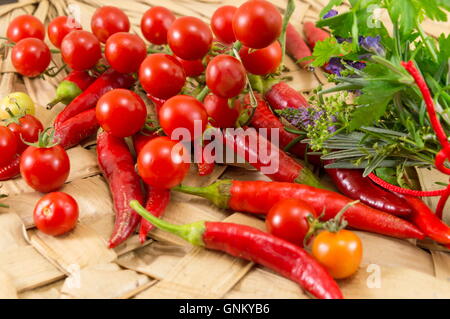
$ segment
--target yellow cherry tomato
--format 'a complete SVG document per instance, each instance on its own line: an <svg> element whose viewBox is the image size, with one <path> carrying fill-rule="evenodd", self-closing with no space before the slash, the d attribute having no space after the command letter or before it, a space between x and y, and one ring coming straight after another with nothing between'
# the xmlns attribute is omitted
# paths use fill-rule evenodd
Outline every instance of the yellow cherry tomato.
<svg viewBox="0 0 450 319"><path fill-rule="evenodd" d="M316 260L324 266L329 272L331 276L337 279L347 278L355 273L358 269L361 263L363 249L361 240L354 232L343 229L337 232L323 231L314 238L312 246L312 253Z"/></svg>
<svg viewBox="0 0 450 319"><path fill-rule="evenodd" d="M7 110L9 109L13 115L21 115L25 113L27 114L34 115L35 113L35 105L33 101L30 96L23 92L15 92L9 94L4 98L0 102L0 120L9 119L11 116Z"/></svg>

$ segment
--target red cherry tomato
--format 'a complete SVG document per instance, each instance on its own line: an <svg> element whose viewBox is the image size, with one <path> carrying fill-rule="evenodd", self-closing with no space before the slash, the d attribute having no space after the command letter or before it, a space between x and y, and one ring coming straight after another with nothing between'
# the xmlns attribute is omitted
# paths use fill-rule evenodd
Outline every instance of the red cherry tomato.
<svg viewBox="0 0 450 319"><path fill-rule="evenodd" d="M183 68L187 77L195 77L201 75L205 69L205 67L203 64L202 60L184 60L176 56L174 57L179 61Z"/></svg>
<svg viewBox="0 0 450 319"><path fill-rule="evenodd" d="M62 192L54 192L46 195L38 201L33 212L34 222L37 228L44 233L53 236L58 236L67 233L75 227L78 219L79 213L78 204L72 196Z"/></svg>
<svg viewBox="0 0 450 319"><path fill-rule="evenodd" d="M101 49L100 44L96 37L90 32L82 30L77 30L69 33L63 40L61 44L61 52L63 60L68 64L70 68L81 71L92 68L98 62L101 57Z"/></svg>
<svg viewBox="0 0 450 319"><path fill-rule="evenodd" d="M45 35L45 29L43 24L40 20L35 17L31 15L24 15L18 16L12 20L8 26L7 31L7 37L10 41L14 42L18 42L23 39L28 38L36 38L44 41Z"/></svg>
<svg viewBox="0 0 450 319"><path fill-rule="evenodd" d="M142 17L140 27L141 25L141 30L145 38L150 42L157 45L167 44L167 34L168 30L176 18L174 14L169 10L165 8L160 6L155 6L146 11Z"/></svg>
<svg viewBox="0 0 450 319"><path fill-rule="evenodd" d="M138 172L146 184L154 187L163 188L171 188L180 184L189 170L190 166L189 162L184 161L184 157L187 157L187 151L182 144L171 140L167 137L159 137L150 141L146 144L138 155L137 164Z"/></svg>
<svg viewBox="0 0 450 319"><path fill-rule="evenodd" d="M204 106L210 119L210 122L213 126L221 128L231 128L235 127L236 120L239 116L239 111L234 107L230 107L228 103L228 99L220 97L212 93L207 95L204 101Z"/></svg>
<svg viewBox="0 0 450 319"><path fill-rule="evenodd" d="M166 54L158 53L156 54L152 54L146 57L142 63L139 70L139 81L146 92L155 97L161 99L167 99L179 93L184 85L186 80L186 76L182 66L174 57Z"/></svg>
<svg viewBox="0 0 450 319"><path fill-rule="evenodd" d="M309 230L308 216L316 217L316 213L313 207L312 207L303 201L295 199L285 199L274 205L270 210L266 218L266 226L268 231L275 236L282 238L295 244L301 246L303 246L304 239Z"/></svg>
<svg viewBox="0 0 450 319"><path fill-rule="evenodd" d="M214 34L221 43L230 44L237 40L234 34L232 23L233 17L238 7L228 5L224 6L218 8L214 13L211 19L211 27Z"/></svg>
<svg viewBox="0 0 450 319"><path fill-rule="evenodd" d="M244 88L246 84L246 72L241 62L237 59L228 55L218 55L211 60L208 65L206 71L206 83L209 89L215 94L224 98L231 98L237 96Z"/></svg>
<svg viewBox="0 0 450 319"><path fill-rule="evenodd" d="M8 127L16 136L18 143L17 153L22 153L28 146L23 141L30 143L34 143L38 141L39 135L44 129L42 123L35 117L31 115L27 114L15 121L8 124Z"/></svg>
<svg viewBox="0 0 450 319"><path fill-rule="evenodd" d="M65 16L59 16L51 21L48 26L47 29L48 36L51 42L55 47L60 48L63 38L72 31L77 30L82 30L82 27L72 18Z"/></svg>
<svg viewBox="0 0 450 319"><path fill-rule="evenodd" d="M14 158L17 152L18 144L17 138L13 132L8 128L4 126L0 126L0 166L4 166L10 163Z"/></svg>
<svg viewBox="0 0 450 319"><path fill-rule="evenodd" d="M232 25L237 40L241 41L243 45L255 49L261 49L267 47L272 43L280 36L282 27L282 19L281 15L275 6L269 2L264 0L254 0L252 1L247 1L238 8L234 15Z"/></svg>
<svg viewBox="0 0 450 319"><path fill-rule="evenodd" d="M50 63L51 58L51 54L49 49L47 45L41 40L36 38L25 38L16 43L12 49L11 58L12 63L19 74L29 77L34 77L40 74L46 70Z"/></svg>
<svg viewBox="0 0 450 319"><path fill-rule="evenodd" d="M43 192L51 192L61 187L66 182L70 169L70 163L69 158L64 148L59 145L56 145L51 147L42 148L34 146L29 146L22 154L20 162L20 170L22 176L29 186L38 191Z"/></svg>
<svg viewBox="0 0 450 319"><path fill-rule="evenodd" d="M144 101L135 93L129 90L123 89L115 89L106 93L98 100L96 108L96 116L99 123L104 130L117 137L127 137L132 135L139 131L144 126L147 115L147 110Z"/></svg>
<svg viewBox="0 0 450 319"><path fill-rule="evenodd" d="M97 9L94 13L91 19L91 29L93 33L97 38L100 42L105 43L110 36L115 33L122 32L128 32L130 29L130 23L128 18L126 14L120 9L116 7L112 6L104 6Z"/></svg>
<svg viewBox="0 0 450 319"><path fill-rule="evenodd" d="M159 112L159 122L165 134L175 140L183 139L183 141L192 140L200 137L206 128L208 117L205 109L202 103L193 97L185 95L178 95L169 99L164 103ZM180 128L185 129L189 132L189 136L178 136L176 130ZM194 129L198 126L197 130Z"/></svg>
<svg viewBox="0 0 450 319"><path fill-rule="evenodd" d="M278 41L276 41L264 49L253 50L247 47L242 47L239 53L243 64L247 71L253 74L260 75L266 75L275 72L279 66L281 62L282 58L282 50L281 46Z"/></svg>
<svg viewBox="0 0 450 319"><path fill-rule="evenodd" d="M117 71L123 73L130 73L137 72L142 62L145 58L147 54L146 50L146 46L143 40L137 35L124 32L119 32L110 36L106 42L105 53L106 58L111 67Z"/></svg>
<svg viewBox="0 0 450 319"><path fill-rule="evenodd" d="M195 60L202 59L208 52L211 46L213 38L208 25L199 19L194 17L181 17L176 19L168 30L167 38L169 46L175 55L186 60Z"/></svg>

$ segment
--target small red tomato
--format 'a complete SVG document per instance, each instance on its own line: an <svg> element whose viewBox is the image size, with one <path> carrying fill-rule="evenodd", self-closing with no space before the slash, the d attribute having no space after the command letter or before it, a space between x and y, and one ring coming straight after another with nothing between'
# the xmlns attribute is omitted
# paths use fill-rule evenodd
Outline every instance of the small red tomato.
<svg viewBox="0 0 450 319"><path fill-rule="evenodd" d="M234 34L232 23L233 17L238 7L228 5L224 6L218 8L214 13L211 19L211 27L213 32L219 41L226 44L230 44L237 40Z"/></svg>
<svg viewBox="0 0 450 319"><path fill-rule="evenodd" d="M185 95L178 95L169 99L164 103L159 112L159 120L161 127L166 135L168 135L171 139L187 141L193 140L200 137L206 128L208 117L205 109L202 103L193 97ZM184 134L182 133L189 133L189 137Z"/></svg>
<svg viewBox="0 0 450 319"><path fill-rule="evenodd" d="M174 14L169 10L164 7L159 6L155 6L146 11L142 17L140 27L141 25L141 30L145 38L150 42L154 44L159 45L167 44L167 34L168 30L176 18Z"/></svg>
<svg viewBox="0 0 450 319"><path fill-rule="evenodd" d="M282 50L281 46L277 40L264 49L253 50L247 47L243 47L239 52L242 62L247 71L253 74L260 75L266 75L275 72L279 66L282 60Z"/></svg>
<svg viewBox="0 0 450 319"><path fill-rule="evenodd" d="M68 64L70 68L81 71L92 68L101 58L101 49L100 44L96 37L90 32L82 30L71 31L67 36L65 36L61 44L61 52L63 60Z"/></svg>
<svg viewBox="0 0 450 319"><path fill-rule="evenodd" d="M42 123L35 117L31 115L27 114L8 124L8 128L15 134L18 141L18 146L17 153L22 153L28 146L23 141L30 143L34 143L38 141L39 135L44 129Z"/></svg>
<svg viewBox="0 0 450 319"><path fill-rule="evenodd" d="M8 26L7 33L7 37L10 41L14 42L18 42L23 39L28 38L36 38L44 41L45 35L45 29L43 24L40 20L35 17L27 14L18 16L12 20Z"/></svg>
<svg viewBox="0 0 450 319"><path fill-rule="evenodd" d="M184 60L176 56L174 57L179 61L183 68L187 77L195 77L201 75L205 69L205 67L203 64L202 60Z"/></svg>
<svg viewBox="0 0 450 319"><path fill-rule="evenodd" d="M231 128L235 127L236 122L239 115L238 109L234 107L230 107L228 103L228 99L220 97L212 93L207 95L204 101L204 106L209 117L211 118L210 121L213 126L221 128Z"/></svg>
<svg viewBox="0 0 450 319"><path fill-rule="evenodd" d="M150 141L146 144L138 155L137 164L138 172L146 184L159 188L171 188L180 184L189 170L190 166L189 162L184 160L188 152L182 144L171 140L167 137L159 137Z"/></svg>
<svg viewBox="0 0 450 319"><path fill-rule="evenodd" d="M46 195L38 201L33 212L34 222L37 228L44 233L53 236L58 236L66 233L72 230L76 225L79 214L78 204L73 197L63 192L54 192Z"/></svg>
<svg viewBox="0 0 450 319"><path fill-rule="evenodd" d="M97 9L94 13L91 19L91 29L93 33L97 38L100 42L105 43L110 36L115 33L122 32L128 32L130 29L130 23L128 18L126 14L120 9L116 7L112 6L104 6Z"/></svg>
<svg viewBox="0 0 450 319"><path fill-rule="evenodd" d="M186 76L182 66L174 57L166 54L159 53L155 54L152 54L146 57L142 63L139 70L139 81L146 92L155 97L161 99L167 99L179 93L185 84Z"/></svg>
<svg viewBox="0 0 450 319"><path fill-rule="evenodd" d="M20 162L20 167L21 175L29 186L34 189L41 192L51 192L61 187L66 182L70 169L70 163L69 158L64 148L59 145L57 145L50 147L45 147L29 146L22 154Z"/></svg>
<svg viewBox="0 0 450 319"><path fill-rule="evenodd" d="M105 55L108 62L114 70L123 73L130 73L137 72L142 62L145 58L147 54L146 50L146 46L143 40L137 35L124 32L118 32L109 37L106 42L105 51Z"/></svg>
<svg viewBox="0 0 450 319"><path fill-rule="evenodd" d="M168 30L167 38L169 46L175 55L186 60L195 60L202 59L208 52L212 43L213 37L208 25L199 19L194 17L181 17L176 19Z"/></svg>
<svg viewBox="0 0 450 319"><path fill-rule="evenodd" d="M14 158L17 152L18 142L16 137L14 133L8 128L4 126L0 126L0 166L4 166L10 163Z"/></svg>
<svg viewBox="0 0 450 319"><path fill-rule="evenodd" d="M127 137L132 135L139 131L144 126L147 115L147 110L144 101L135 93L129 90L123 89L115 89L106 93L98 100L96 108L96 116L99 123L104 130L117 137Z"/></svg>
<svg viewBox="0 0 450 319"><path fill-rule="evenodd" d="M206 71L206 83L209 89L215 94L224 98L231 98L237 96L245 88L246 82L246 73L245 69L240 61L234 57L227 55L218 55L211 60L208 65Z"/></svg>
<svg viewBox="0 0 450 319"><path fill-rule="evenodd" d="M41 40L36 38L26 38L21 40L15 44L12 50L11 57L12 63L16 69L18 73L24 76L30 77L34 77L40 74L46 70L50 63L51 58L51 54L49 49L47 45Z"/></svg>
<svg viewBox="0 0 450 319"><path fill-rule="evenodd" d="M261 49L267 47L272 43L280 36L282 28L282 18L280 13L276 7L270 2L263 0L254 0L252 1L247 1L238 8L234 15L232 24L233 26L233 30L237 40L241 41L243 45L255 49Z"/></svg>
<svg viewBox="0 0 450 319"><path fill-rule="evenodd" d="M63 38L68 34L73 31L77 30L81 30L82 28L74 19L66 16L59 16L51 21L48 26L47 29L48 36L51 42L55 47L60 48Z"/></svg>

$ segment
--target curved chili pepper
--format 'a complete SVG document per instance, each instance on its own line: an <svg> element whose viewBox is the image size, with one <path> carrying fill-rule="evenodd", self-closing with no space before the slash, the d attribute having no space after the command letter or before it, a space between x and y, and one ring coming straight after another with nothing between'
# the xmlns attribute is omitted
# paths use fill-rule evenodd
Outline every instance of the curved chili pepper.
<svg viewBox="0 0 450 319"><path fill-rule="evenodd" d="M279 82L269 87L265 94L265 98L273 110L282 110L286 108L299 108L308 107L309 105L307 101L303 95L294 89L284 82Z"/></svg>
<svg viewBox="0 0 450 319"><path fill-rule="evenodd" d="M161 217L170 201L170 189L155 188L147 185L147 196L148 196L145 208L148 211L154 216ZM154 226L149 221L145 219L141 219L141 222L139 232L139 238L141 243L144 243L146 241L148 233L152 230Z"/></svg>
<svg viewBox="0 0 450 319"><path fill-rule="evenodd" d="M58 86L56 90L56 97L49 103L47 108L50 109L55 105L60 102L67 104L71 102L75 98L79 95L85 90L95 81L96 77L90 75L90 74L87 70L81 71L74 70L70 72Z"/></svg>
<svg viewBox="0 0 450 319"><path fill-rule="evenodd" d="M312 53L310 49L300 34L293 25L289 23L286 30L286 52L302 67L307 67L311 61L298 61L304 58L311 57Z"/></svg>
<svg viewBox="0 0 450 319"><path fill-rule="evenodd" d="M352 202L352 200L338 193L305 185L290 183L255 181L241 181L221 180L206 187L198 187L180 186L173 188L174 190L203 197L209 200L221 208L228 208L237 211L260 214L267 214L273 205L284 199L290 198L299 199L309 204L318 212L324 211L323 220L329 220L333 218L348 204ZM423 239L424 235L418 228L409 222L387 213L374 209L363 204L359 203L349 208L344 214L349 226L354 228L399 238L414 238Z"/></svg>
<svg viewBox="0 0 450 319"><path fill-rule="evenodd" d="M312 22L308 21L303 24L303 31L305 35L308 46L313 50L317 42L322 41L330 37L330 34L324 30L315 26L316 25Z"/></svg>
<svg viewBox="0 0 450 319"><path fill-rule="evenodd" d="M135 80L131 74L123 74L113 70L114 69L109 69L100 76L82 93L78 96L59 113L55 120L54 125L56 129L59 126L64 122L78 114L85 111L96 107L96 104L100 97L107 92L113 89L120 88L129 88L134 84Z"/></svg>
<svg viewBox="0 0 450 319"><path fill-rule="evenodd" d="M0 181L3 181L11 179L19 175L20 173L20 155L16 153L16 157L8 164L4 166L0 167Z"/></svg>
<svg viewBox="0 0 450 319"><path fill-rule="evenodd" d="M173 225L155 217L144 209L137 201L131 201L130 206L144 218L159 228L174 234L195 245L225 252L233 256L245 259L267 267L299 284L305 290L317 298L326 299L342 299L343 295L335 281L319 263L303 249L289 242L252 227L233 223L201 221L185 225Z"/></svg>
<svg viewBox="0 0 450 319"><path fill-rule="evenodd" d="M83 112L74 116L56 127L55 132L55 139L60 145L66 149L78 145L82 141L88 137L93 135L98 131L99 125L96 116L96 112L95 108Z"/></svg>
<svg viewBox="0 0 450 319"><path fill-rule="evenodd" d="M352 199L358 200L367 205L376 209L398 216L406 216L411 214L413 210L404 199L395 194L385 190L379 187L368 178L363 177L361 170L353 169L326 169L326 171L331 178L334 184L339 190L342 193Z"/></svg>
<svg viewBox="0 0 450 319"><path fill-rule="evenodd" d="M97 138L97 143L98 163L104 175L108 182L113 199L116 218L113 232L109 241L109 247L113 248L124 242L135 230L141 219L128 205L130 200L136 200L143 204L144 198L140 183L140 179L134 168L134 160L129 150L127 145L123 139L117 138L106 132L101 132Z"/></svg>

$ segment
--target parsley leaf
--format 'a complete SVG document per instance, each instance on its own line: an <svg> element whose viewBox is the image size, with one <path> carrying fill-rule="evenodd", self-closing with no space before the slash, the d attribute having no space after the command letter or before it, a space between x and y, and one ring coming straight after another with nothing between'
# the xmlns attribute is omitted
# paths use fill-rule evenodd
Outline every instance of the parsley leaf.
<svg viewBox="0 0 450 319"><path fill-rule="evenodd" d="M333 57L344 56L351 53L352 48L352 44L347 42L338 43L335 37L331 37L319 42L318 42L314 48L313 54L312 56L314 60L312 63L312 66L319 67L324 65Z"/></svg>

